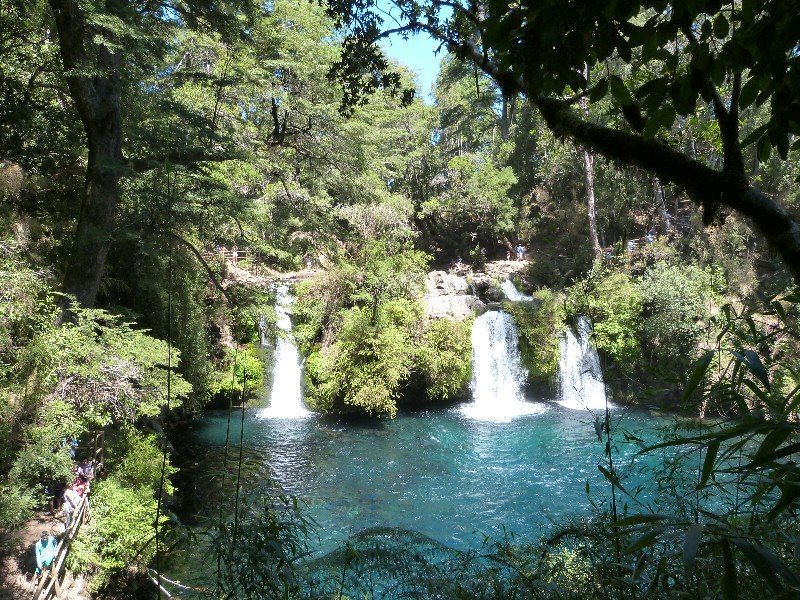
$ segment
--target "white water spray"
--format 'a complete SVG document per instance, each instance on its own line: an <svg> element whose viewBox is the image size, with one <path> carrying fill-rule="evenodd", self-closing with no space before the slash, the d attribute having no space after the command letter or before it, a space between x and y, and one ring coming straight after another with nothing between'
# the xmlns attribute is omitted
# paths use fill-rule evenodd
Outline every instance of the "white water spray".
<svg viewBox="0 0 800 600"><path fill-rule="evenodd" d="M511 280L505 280L501 285L502 290L506 296L510 301L531 301L533 300L532 296L526 295L519 292L514 284Z"/></svg>
<svg viewBox="0 0 800 600"><path fill-rule="evenodd" d="M507 313L500 311L490 311L477 318L474 323L471 336L472 346L472 363L473 375L471 386L474 401L461 407L461 413L470 418L485 421L507 421L520 416L540 413L545 409L543 405L524 401L522 389L525 377L518 347L518 334L513 318Z"/></svg>
<svg viewBox="0 0 800 600"><path fill-rule="evenodd" d="M274 357L273 372L273 381L269 401L269 406L261 411L260 416L264 418L277 419L298 419L307 417L311 414L302 404L302 388L301 384L302 370L300 355L291 333L291 326L290 308L295 299L289 294L288 286L282 285L277 288L277 298L276 309L278 316L277 326L279 330Z"/></svg>
<svg viewBox="0 0 800 600"><path fill-rule="evenodd" d="M564 407L577 410L581 409L596 410L605 409L606 403L605 386L597 352L595 348L591 345L590 338L592 326L590 320L584 316L580 316L577 321L578 339L569 328L560 342L559 376L561 403Z"/></svg>

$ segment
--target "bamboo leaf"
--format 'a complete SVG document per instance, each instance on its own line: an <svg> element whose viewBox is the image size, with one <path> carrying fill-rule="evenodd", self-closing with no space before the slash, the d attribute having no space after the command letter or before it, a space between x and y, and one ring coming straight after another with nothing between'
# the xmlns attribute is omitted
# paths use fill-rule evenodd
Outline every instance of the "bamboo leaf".
<svg viewBox="0 0 800 600"><path fill-rule="evenodd" d="M621 519L616 522L616 525L620 527L628 527L636 525L658 522L675 519L675 517L670 515L650 514L641 514L639 515L634 515Z"/></svg>
<svg viewBox="0 0 800 600"><path fill-rule="evenodd" d="M713 351L707 351L695 364L687 382L683 395L683 401L688 400L697 388L704 377L707 371L714 354Z"/></svg>
<svg viewBox="0 0 800 600"><path fill-rule="evenodd" d="M800 483L796 480L791 480L779 486L782 492L781 496L774 506L770 511L767 516L769 520L772 520L781 514L782 512L800 499Z"/></svg>
<svg viewBox="0 0 800 600"><path fill-rule="evenodd" d="M793 431L793 427L784 427L777 424L766 436L761 444L754 457L754 460L760 460L772 453L786 440Z"/></svg>
<svg viewBox="0 0 800 600"><path fill-rule="evenodd" d="M613 485L618 488L626 494L629 494L622 485L618 478L616 474L611 472L601 465L598 465L598 468L608 481Z"/></svg>
<svg viewBox="0 0 800 600"><path fill-rule="evenodd" d="M734 540L734 544L741 550L743 554L773 592L779 594L785 590L776 574L777 571L774 557L770 556L764 552L762 548L757 547L751 543L742 539Z"/></svg>
<svg viewBox="0 0 800 600"><path fill-rule="evenodd" d="M742 362L762 383L769 391L770 385L768 373L757 353L751 350L744 350L742 353L732 352L733 356Z"/></svg>
<svg viewBox="0 0 800 600"><path fill-rule="evenodd" d="M658 528L654 529L647 532L634 541L631 545L625 548L626 553L632 554L652 545L665 530L662 526Z"/></svg>
<svg viewBox="0 0 800 600"><path fill-rule="evenodd" d="M708 444L706 456L703 465L701 474L700 487L704 487L713 469L720 445L720 440L713 440Z"/></svg>
<svg viewBox="0 0 800 600"><path fill-rule="evenodd" d="M684 543L683 558L687 582L690 578L690 575L693 569L696 559L697 552L702 536L703 526L699 524L695 523L686 528Z"/></svg>

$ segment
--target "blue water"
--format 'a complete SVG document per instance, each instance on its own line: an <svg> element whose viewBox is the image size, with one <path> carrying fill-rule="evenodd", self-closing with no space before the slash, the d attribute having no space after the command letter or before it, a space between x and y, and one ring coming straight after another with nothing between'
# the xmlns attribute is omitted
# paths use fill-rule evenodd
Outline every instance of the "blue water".
<svg viewBox="0 0 800 600"><path fill-rule="evenodd" d="M242 493L255 495L268 489L271 482L306 502L309 514L318 522L322 549L366 528L376 526L399 527L417 531L455 548L469 547L485 535L501 535L503 528L532 541L566 516L589 516L591 512L585 484L596 502L606 502L610 486L598 469L598 464L605 464L604 443L597 439L591 414L548 403L546 411L504 423L476 421L463 416L455 409L402 415L391 421L363 424L314 417L300 420L265 420L255 411L244 411ZM231 455L222 469L228 412L214 412L195 422L179 441L179 462L186 474L179 493L185 500L183 514L215 515L219 508L219 474L225 471L229 489L236 477L241 412L235 410L230 430ZM623 430L650 442L655 439L655 428L665 422L647 413L618 410L612 414L613 457L629 486L646 486L648 482L631 459L641 447L624 439Z"/></svg>

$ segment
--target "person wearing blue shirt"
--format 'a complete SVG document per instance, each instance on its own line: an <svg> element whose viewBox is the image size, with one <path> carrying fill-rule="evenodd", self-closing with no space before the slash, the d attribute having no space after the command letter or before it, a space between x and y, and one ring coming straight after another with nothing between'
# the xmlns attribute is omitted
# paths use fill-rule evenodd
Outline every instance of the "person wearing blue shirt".
<svg viewBox="0 0 800 600"><path fill-rule="evenodd" d="M50 534L47 530L41 532L39 541L35 544L36 564L37 564L36 573L39 574L42 570L51 566L57 552L58 544L56 538Z"/></svg>

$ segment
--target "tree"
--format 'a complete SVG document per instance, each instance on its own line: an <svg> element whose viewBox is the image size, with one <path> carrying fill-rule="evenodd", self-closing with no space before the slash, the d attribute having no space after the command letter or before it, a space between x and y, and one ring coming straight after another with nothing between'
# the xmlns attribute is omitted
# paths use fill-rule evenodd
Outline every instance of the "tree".
<svg viewBox="0 0 800 600"><path fill-rule="evenodd" d="M146 170L165 162L190 163L221 158L201 147L180 147L165 155L143 156L127 161L124 148L123 98L145 78L141 74L162 66L157 61L172 44L177 27L214 27L230 33L238 17L230 10L241 8L243 3L209 3L202 0L149 3L131 3L115 0L100 4L76 0L49 0L55 22L67 86L85 132L88 155L84 191L71 254L67 263L63 286L66 293L74 295L81 306L92 307L95 302L111 241L113 223L120 197L120 179L132 170Z"/></svg>
<svg viewBox="0 0 800 600"><path fill-rule="evenodd" d="M446 44L452 52L479 67L496 81L505 96L520 93L539 110L548 127L556 134L619 163L640 168L685 190L693 201L702 208L706 225L715 220L725 208L747 217L776 250L796 281L800 282L800 221L783 203L756 188L743 158L747 145L757 142L759 159L765 160L773 147L784 160L799 144L791 138L800 132L800 59L796 52L800 22L798 3L775 0L726 5L716 0L634 0L609 4L575 0L567 8L561 0L514 3L495 1L479 5L463 2L395 0L393 16L401 22L389 30L373 2L353 3L343 0L330 0L330 9L348 29L342 61L336 71L352 91L362 79L387 81L379 76L382 57L372 44L386 35L425 33ZM679 117L692 115L698 109L715 122L716 140L721 149L720 168L705 163L664 137ZM609 97L618 122L602 126L573 108L585 97L593 104ZM745 112L769 104L765 117L742 131L740 123Z"/></svg>

